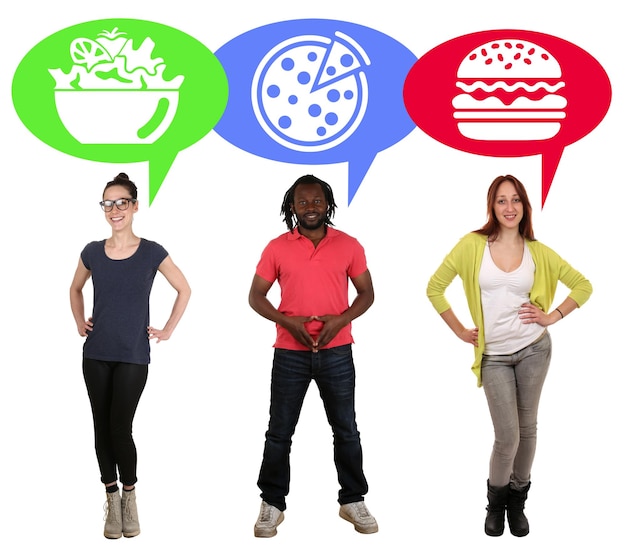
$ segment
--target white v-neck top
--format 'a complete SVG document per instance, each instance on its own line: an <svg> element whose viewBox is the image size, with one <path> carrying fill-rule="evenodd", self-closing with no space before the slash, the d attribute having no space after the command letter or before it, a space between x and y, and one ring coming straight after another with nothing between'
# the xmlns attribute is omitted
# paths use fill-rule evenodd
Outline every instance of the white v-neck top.
<svg viewBox="0 0 626 551"><path fill-rule="evenodd" d="M525 242L521 265L511 272L506 272L497 267L492 258L489 245L486 246L479 273L479 282L483 312L486 355L500 355L511 354L518 351L535 341L543 332L545 328L537 323L524 324L520 318L518 311L522 304L529 302L530 291L534 283L535 263Z"/></svg>

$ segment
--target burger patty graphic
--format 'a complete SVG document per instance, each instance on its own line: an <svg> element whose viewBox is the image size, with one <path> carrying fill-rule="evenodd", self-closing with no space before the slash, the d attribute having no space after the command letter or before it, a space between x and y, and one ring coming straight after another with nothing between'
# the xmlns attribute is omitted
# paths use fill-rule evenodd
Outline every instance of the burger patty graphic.
<svg viewBox="0 0 626 551"><path fill-rule="evenodd" d="M531 42L513 39L494 40L481 45L464 58L457 70L457 87L463 92L452 99L454 110L453 116L457 121L458 129L463 136L476 140L493 141L543 140L553 138L561 129L561 122L565 117L566 98L556 93L565 86L559 62L546 50Z"/></svg>

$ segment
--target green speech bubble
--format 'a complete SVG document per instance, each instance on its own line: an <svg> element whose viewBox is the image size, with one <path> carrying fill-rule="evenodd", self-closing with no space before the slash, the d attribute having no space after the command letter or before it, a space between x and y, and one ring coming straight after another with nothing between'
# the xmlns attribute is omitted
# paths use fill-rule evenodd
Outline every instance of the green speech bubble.
<svg viewBox="0 0 626 551"><path fill-rule="evenodd" d="M133 19L106 19L82 23L64 29L44 39L29 51L16 69L12 89L13 104L20 119L35 136L55 149L79 158L110 163L149 161L149 200L151 204L178 153L198 141L214 127L225 110L228 98L228 81L221 63L202 43L181 31L158 23Z"/></svg>

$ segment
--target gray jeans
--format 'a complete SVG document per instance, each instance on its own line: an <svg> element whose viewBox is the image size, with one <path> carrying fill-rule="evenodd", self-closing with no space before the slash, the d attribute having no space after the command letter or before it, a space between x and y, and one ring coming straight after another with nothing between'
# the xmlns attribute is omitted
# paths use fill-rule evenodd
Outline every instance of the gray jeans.
<svg viewBox="0 0 626 551"><path fill-rule="evenodd" d="M551 339L547 330L539 339L526 347L510 355L484 355L481 368L483 385L494 427L495 439L490 461L489 474L489 481L492 486L500 487L510 484L517 489L525 487L530 480L530 473L535 453L537 436L537 415L541 392L547 374L551 356Z"/></svg>

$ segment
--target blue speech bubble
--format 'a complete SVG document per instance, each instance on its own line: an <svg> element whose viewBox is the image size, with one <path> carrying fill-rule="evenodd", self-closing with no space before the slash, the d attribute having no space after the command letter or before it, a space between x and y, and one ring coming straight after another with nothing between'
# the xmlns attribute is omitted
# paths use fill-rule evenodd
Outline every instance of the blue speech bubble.
<svg viewBox="0 0 626 551"><path fill-rule="evenodd" d="M342 21L314 19L279 22L254 29L233 39L214 52L227 74L230 92L226 110L214 130L230 143L250 153L272 160L297 164L326 164L349 162L348 205L352 201L374 159L378 153L401 140L416 127L404 107L403 90L406 75L418 59L407 48L389 36L367 27Z"/></svg>

